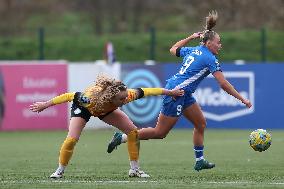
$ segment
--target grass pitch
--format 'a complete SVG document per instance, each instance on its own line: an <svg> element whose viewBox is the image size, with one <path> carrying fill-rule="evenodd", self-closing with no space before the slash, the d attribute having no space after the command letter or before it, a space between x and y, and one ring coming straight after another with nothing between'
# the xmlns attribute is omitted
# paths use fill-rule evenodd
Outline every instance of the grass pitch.
<svg viewBox="0 0 284 189"><path fill-rule="evenodd" d="M272 146L266 151L261 153L252 151L248 143L249 130L217 130L207 129L205 139L205 157L216 164L215 169L198 172L193 170L194 162L194 156L192 148L192 132L189 128L188 130L174 130L164 140L156 140L142 141L141 145L140 160L141 168L152 176L150 179L128 178L128 172L129 166L126 145L122 145L111 154L106 153L106 146L114 131L85 131L75 149L74 154L69 166L66 170L64 179L58 180L51 180L47 177L57 168L58 153L60 146L66 135L66 132L7 132L0 133L0 188L66 188L70 189L75 188L110 188L114 189L121 188L125 189L130 188L159 188L163 189L182 188L263 188L284 188L284 130L278 130L270 131L272 135Z"/></svg>

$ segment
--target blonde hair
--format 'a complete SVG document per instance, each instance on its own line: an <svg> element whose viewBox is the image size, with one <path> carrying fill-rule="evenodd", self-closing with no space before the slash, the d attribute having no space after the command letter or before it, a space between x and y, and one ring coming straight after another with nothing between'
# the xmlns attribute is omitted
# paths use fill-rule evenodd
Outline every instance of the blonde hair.
<svg viewBox="0 0 284 189"><path fill-rule="evenodd" d="M218 15L217 11L213 11L215 10L212 11L208 13L210 14L206 17L206 24L204 28L205 28L205 29L200 37L201 39L201 44L205 45L204 44L209 40L212 40L215 36L217 34L216 32L212 30L215 26L217 22L218 16Z"/></svg>
<svg viewBox="0 0 284 189"><path fill-rule="evenodd" d="M104 109L104 105L112 102L112 100L119 92L128 90L127 89L126 85L120 81L118 81L105 75L98 75L96 79L96 80L95 84L87 88L84 92L90 99L90 104L91 104L93 108L91 108L91 113L94 111L103 111Z"/></svg>

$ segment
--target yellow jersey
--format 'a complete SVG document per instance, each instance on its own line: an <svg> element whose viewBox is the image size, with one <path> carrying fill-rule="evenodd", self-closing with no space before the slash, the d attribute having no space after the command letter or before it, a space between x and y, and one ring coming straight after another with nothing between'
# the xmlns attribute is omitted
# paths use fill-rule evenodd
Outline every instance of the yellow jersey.
<svg viewBox="0 0 284 189"><path fill-rule="evenodd" d="M53 104L60 104L65 102L69 102L73 101L73 103L77 103L76 104L85 108L95 117L102 116L118 108L118 107L109 102L107 102L103 103L102 107L98 107L95 98L91 96L93 95L87 92L74 92L72 93L67 93L57 96L52 99ZM125 104L126 104L135 100L148 96L153 96L162 95L163 93L163 88L138 88L136 89L127 89L128 96L127 97L124 103ZM94 90L100 90L99 86Z"/></svg>

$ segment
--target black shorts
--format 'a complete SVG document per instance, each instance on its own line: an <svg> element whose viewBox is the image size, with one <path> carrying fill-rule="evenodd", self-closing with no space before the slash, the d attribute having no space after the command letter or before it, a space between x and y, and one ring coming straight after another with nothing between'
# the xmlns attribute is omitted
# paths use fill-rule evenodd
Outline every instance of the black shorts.
<svg viewBox="0 0 284 189"><path fill-rule="evenodd" d="M71 109L71 118L74 117L79 117L83 118L86 122L88 122L91 116L92 116L90 112L85 108L73 102Z"/></svg>
<svg viewBox="0 0 284 189"><path fill-rule="evenodd" d="M92 115L87 109L81 106L76 104L77 103L73 103L71 109L71 118L74 117L79 117L83 118L87 123ZM104 115L103 115L97 117L101 120L108 115L114 111L114 110L109 112Z"/></svg>
<svg viewBox="0 0 284 189"><path fill-rule="evenodd" d="M82 93L80 92L76 92L74 97L73 102L71 109L71 118L74 117L79 117L83 118L87 123L92 115L88 110L88 109L84 107L79 104L80 103L79 100L81 96ZM111 111L103 115L97 117L101 120L108 115L114 111L115 110Z"/></svg>

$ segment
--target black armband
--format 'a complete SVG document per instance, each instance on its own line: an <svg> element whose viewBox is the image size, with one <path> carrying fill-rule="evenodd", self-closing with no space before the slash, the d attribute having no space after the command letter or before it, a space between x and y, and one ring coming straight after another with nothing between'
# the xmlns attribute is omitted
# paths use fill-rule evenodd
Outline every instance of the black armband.
<svg viewBox="0 0 284 189"><path fill-rule="evenodd" d="M80 92L76 92L74 96L73 103L76 103L74 104L79 105L79 100L82 93Z"/></svg>
<svg viewBox="0 0 284 189"><path fill-rule="evenodd" d="M137 99L139 99L143 97L144 97L144 92L141 88L137 88L135 89L137 92Z"/></svg>
<svg viewBox="0 0 284 189"><path fill-rule="evenodd" d="M180 57L180 53L181 47L178 47L176 50L176 56L179 57Z"/></svg>

